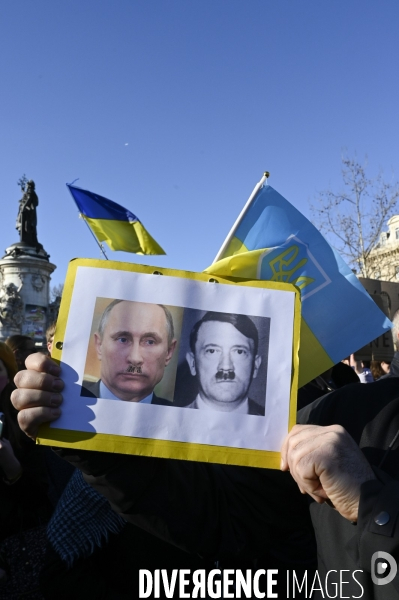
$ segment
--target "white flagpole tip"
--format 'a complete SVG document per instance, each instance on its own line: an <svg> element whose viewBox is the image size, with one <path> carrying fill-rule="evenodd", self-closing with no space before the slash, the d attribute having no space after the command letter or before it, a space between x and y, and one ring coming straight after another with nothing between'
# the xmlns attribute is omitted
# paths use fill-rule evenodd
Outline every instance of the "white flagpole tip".
<svg viewBox="0 0 399 600"><path fill-rule="evenodd" d="M249 207L264 183L268 175L270 175L269 172L265 172L261 179L257 184L254 189L245 205L225 240L222 246L216 256L212 264L218 261L222 257L225 250L233 236L236 230L244 216L246 212Z"/></svg>

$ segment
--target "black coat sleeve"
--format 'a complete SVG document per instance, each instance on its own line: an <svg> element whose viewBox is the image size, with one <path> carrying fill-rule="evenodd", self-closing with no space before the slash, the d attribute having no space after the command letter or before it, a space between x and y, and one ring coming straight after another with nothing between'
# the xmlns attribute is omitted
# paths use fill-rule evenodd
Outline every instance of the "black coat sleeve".
<svg viewBox="0 0 399 600"><path fill-rule="evenodd" d="M64 450L58 452L73 465L81 469L87 482L108 499L113 509L127 520L162 539L190 552L206 557L255 557L271 546L278 551L279 545L289 561L291 552L294 560L301 552L301 532L310 532L310 522L307 505L289 474L272 470L123 455L84 451Z"/></svg>
<svg viewBox="0 0 399 600"><path fill-rule="evenodd" d="M374 469L378 479L366 483L362 486L357 527L359 558L360 567L369 573L372 568L372 557L377 552L384 552L390 554L399 564L399 482L381 471ZM393 583L399 591L399 578L395 577Z"/></svg>
<svg viewBox="0 0 399 600"><path fill-rule="evenodd" d="M370 573L372 569L372 557L377 552L389 553L399 564L399 447L397 437L399 425L399 381L397 377L392 377L369 384L353 384L334 392L316 401L299 412L299 422L304 423L311 423L324 426L338 423L344 427L357 443L375 472L376 479L364 483L361 487L357 525L353 529L356 534L348 548L357 565L365 572ZM399 577L394 577L393 584L399 591Z"/></svg>

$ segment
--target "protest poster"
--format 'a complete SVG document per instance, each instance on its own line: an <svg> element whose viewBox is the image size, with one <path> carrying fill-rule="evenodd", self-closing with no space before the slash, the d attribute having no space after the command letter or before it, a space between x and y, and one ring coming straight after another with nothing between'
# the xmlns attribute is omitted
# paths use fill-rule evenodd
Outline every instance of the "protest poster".
<svg viewBox="0 0 399 600"><path fill-rule="evenodd" d="M395 351L392 334L391 331L387 331L358 350L354 354L355 361L381 361L390 363L393 359ZM373 300L381 311L390 319L389 303L390 299L386 292L381 294L375 293L371 296Z"/></svg>
<svg viewBox="0 0 399 600"><path fill-rule="evenodd" d="M278 468L281 443L291 426L295 423L300 319L300 298L298 289L290 284L228 279L197 273L101 260L75 259L69 265L54 342L53 357L60 361L64 383L62 414L58 420L41 428L37 443L48 445L72 446L83 449L240 465Z"/></svg>

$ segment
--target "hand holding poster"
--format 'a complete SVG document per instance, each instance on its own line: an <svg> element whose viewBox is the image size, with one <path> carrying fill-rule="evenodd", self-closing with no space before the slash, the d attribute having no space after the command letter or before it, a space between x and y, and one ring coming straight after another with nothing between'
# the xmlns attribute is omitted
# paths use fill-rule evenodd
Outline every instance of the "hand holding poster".
<svg viewBox="0 0 399 600"><path fill-rule="evenodd" d="M231 281L200 274L127 264L79 259L70 263L55 339L55 358L60 359L65 386L62 416L52 425L41 430L39 443L143 455L257 466L278 466L281 442L294 421L297 378L297 358L299 343L299 294L294 285L254 281Z"/></svg>

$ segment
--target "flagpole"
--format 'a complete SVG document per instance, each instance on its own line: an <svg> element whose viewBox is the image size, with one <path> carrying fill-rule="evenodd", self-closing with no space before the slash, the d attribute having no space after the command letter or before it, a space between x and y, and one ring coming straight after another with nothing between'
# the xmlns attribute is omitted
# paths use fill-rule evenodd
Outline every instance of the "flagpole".
<svg viewBox="0 0 399 600"><path fill-rule="evenodd" d="M102 244L100 244L95 235L91 229L85 218L85 217L79 210L79 218L83 219L89 230L95 240L106 260L109 260L103 248ZM76 178L71 184L66 184L71 195L76 205L76 202L71 191L68 185L72 185L80 178Z"/></svg>
<svg viewBox="0 0 399 600"><path fill-rule="evenodd" d="M251 194L245 205L223 243L212 264L218 261L223 254L226 248L230 242L233 237L235 232L242 220L247 210L261 187L271 174L266 170L260 181L256 185Z"/></svg>

